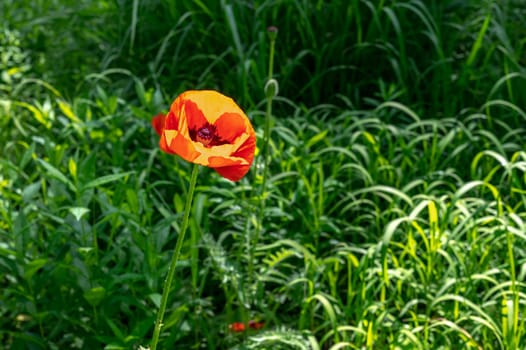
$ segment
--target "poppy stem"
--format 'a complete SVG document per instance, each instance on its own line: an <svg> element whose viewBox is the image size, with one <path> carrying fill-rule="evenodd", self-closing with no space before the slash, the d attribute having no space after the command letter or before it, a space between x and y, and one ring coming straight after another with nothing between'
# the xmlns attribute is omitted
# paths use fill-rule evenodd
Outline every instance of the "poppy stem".
<svg viewBox="0 0 526 350"><path fill-rule="evenodd" d="M170 291L180 253L184 240L185 235L188 225L192 202L196 185L199 166L200 165L194 164L192 172L183 215L183 220L179 235L178 235L176 244L169 267L167 276L164 283L160 306L158 312L153 335L150 350L156 350L162 326L163 319L166 309L168 298Z"/></svg>

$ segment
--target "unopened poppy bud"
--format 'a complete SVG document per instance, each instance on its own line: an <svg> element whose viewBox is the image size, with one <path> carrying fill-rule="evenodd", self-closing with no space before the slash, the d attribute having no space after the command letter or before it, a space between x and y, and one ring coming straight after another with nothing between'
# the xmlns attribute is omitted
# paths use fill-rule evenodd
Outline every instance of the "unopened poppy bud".
<svg viewBox="0 0 526 350"><path fill-rule="evenodd" d="M275 41L277 36L278 30L278 28L274 26L269 26L267 29L267 31L269 38L271 41Z"/></svg>
<svg viewBox="0 0 526 350"><path fill-rule="evenodd" d="M265 94L267 98L272 98L278 95L279 91L279 86L278 82L274 79L269 79L265 85L264 90L265 90Z"/></svg>

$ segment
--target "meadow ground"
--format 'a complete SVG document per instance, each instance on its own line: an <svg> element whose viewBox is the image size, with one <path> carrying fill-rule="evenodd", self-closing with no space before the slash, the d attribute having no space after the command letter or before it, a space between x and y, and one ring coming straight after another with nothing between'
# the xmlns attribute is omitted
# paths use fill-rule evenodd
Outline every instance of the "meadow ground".
<svg viewBox="0 0 526 350"><path fill-rule="evenodd" d="M241 182L228 181L209 168L200 167L186 236L168 302L158 349L526 349L526 51L526 9L522 0L334 0L201 1L197 0L2 0L0 8L0 349L136 349L149 346L167 270L182 223L192 165L159 149L158 138L150 124L152 116L166 111L175 97L187 89L214 89L233 97L250 118L258 136L255 164ZM265 85L269 74L270 49L267 26L278 27L272 76L279 84L267 130Z"/></svg>

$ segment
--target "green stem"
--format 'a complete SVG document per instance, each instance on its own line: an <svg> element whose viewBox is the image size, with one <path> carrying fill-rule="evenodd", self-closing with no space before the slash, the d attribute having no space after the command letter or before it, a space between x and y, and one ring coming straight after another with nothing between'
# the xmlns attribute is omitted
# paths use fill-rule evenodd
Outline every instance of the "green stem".
<svg viewBox="0 0 526 350"><path fill-rule="evenodd" d="M272 104L274 96L267 94L266 99L266 109L264 129L264 148L265 146L264 161L263 174L262 179L260 203L261 203L261 209L265 208L264 207L264 194L266 187L266 182L267 178L269 161L270 151L270 121L272 113ZM271 38L270 43L269 63L268 80L270 81L273 76L274 57L275 49L275 38Z"/></svg>
<svg viewBox="0 0 526 350"><path fill-rule="evenodd" d="M259 208L257 225L256 225L253 239L250 243L250 256L248 270L250 282L253 280L254 254L255 248L258 242L263 220L263 217L265 205L265 194L270 152L270 121L272 113L272 102L274 96L270 95L266 92L266 108L264 130L264 139L263 170L259 201L260 206ZM274 62L275 44L275 36L270 36L269 68L268 73L268 80L272 79Z"/></svg>
<svg viewBox="0 0 526 350"><path fill-rule="evenodd" d="M168 298L170 291L180 253L184 240L185 235L189 220L189 216L195 188L196 187L197 177L199 166L195 163L192 171L190 183L185 205L183 221L181 228L172 257L168 272L167 277L164 283L160 307L158 312L153 335L150 350L156 350L162 325L163 319L166 309Z"/></svg>
<svg viewBox="0 0 526 350"><path fill-rule="evenodd" d="M264 164L262 182L261 191L263 195L265 190L266 185L266 181L268 172L268 168L270 152L270 121L272 113L272 106L273 96L267 96L266 101L266 109L264 129L264 144L265 148L264 159ZM271 41L270 47L269 70L269 80L272 79L273 72L274 50L275 42ZM263 197L262 197L261 200L263 204Z"/></svg>
<svg viewBox="0 0 526 350"><path fill-rule="evenodd" d="M275 38L271 38L270 43L269 62L268 78L269 80L272 79L273 75L274 58L275 48Z"/></svg>
<svg viewBox="0 0 526 350"><path fill-rule="evenodd" d="M274 96L266 92L266 109L264 131L264 144L265 148L263 173L261 189L261 207L264 208L264 194L266 187L266 182L267 178L269 161L270 151L270 121L272 113L272 104ZM275 35L271 36L270 45L269 61L268 80L270 81L273 76L274 59L275 49Z"/></svg>
<svg viewBox="0 0 526 350"><path fill-rule="evenodd" d="M513 329L509 330L508 328L508 339L509 345L513 348L518 345L517 332L518 334L519 308L519 294L516 287L516 277L515 262L513 248L513 236L509 231L506 233L507 237L508 252L510 269L511 285L511 289L513 300L513 318L512 325Z"/></svg>

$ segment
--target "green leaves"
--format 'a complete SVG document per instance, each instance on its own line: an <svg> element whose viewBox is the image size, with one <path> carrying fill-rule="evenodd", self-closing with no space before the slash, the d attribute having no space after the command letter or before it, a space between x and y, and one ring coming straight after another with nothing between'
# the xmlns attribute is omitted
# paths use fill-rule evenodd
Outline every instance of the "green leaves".
<svg viewBox="0 0 526 350"><path fill-rule="evenodd" d="M71 191L75 192L77 191L82 192L89 189L98 187L123 179L134 173L133 171L116 174L105 175L98 178L90 181L84 184L80 184L76 185L65 175L55 167L42 159L36 160L43 166L46 171L46 174L50 177L58 180L67 186ZM70 165L70 172L72 171L71 162Z"/></svg>
<svg viewBox="0 0 526 350"><path fill-rule="evenodd" d="M71 191L75 192L76 190L76 186L60 171L55 167L47 162L41 159L37 159L38 163L39 163L43 166L46 171L46 174L50 177L56 179L67 186Z"/></svg>

